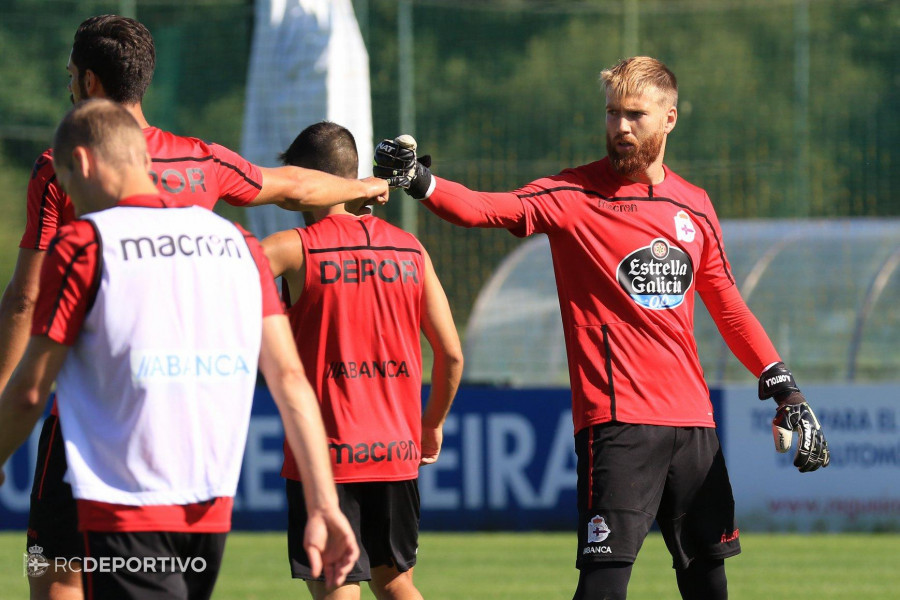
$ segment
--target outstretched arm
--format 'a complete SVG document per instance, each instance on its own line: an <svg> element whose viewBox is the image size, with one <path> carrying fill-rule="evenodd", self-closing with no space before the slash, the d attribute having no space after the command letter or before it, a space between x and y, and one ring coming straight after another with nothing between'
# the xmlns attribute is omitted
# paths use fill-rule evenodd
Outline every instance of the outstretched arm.
<svg viewBox="0 0 900 600"><path fill-rule="evenodd" d="M426 207L440 217L454 224L466 227L501 228L509 229L520 225L526 217L522 200L513 192L493 193L474 191L458 183L436 177L434 177L435 184L432 193L421 201Z"/></svg>
<svg viewBox="0 0 900 600"><path fill-rule="evenodd" d="M373 173L393 186L400 187L413 198L421 201L438 216L452 223L465 227L510 228L521 224L525 218L525 211L521 200L515 193L489 193L473 191L460 184L433 176L430 170L431 156L417 156L417 142L410 135L402 135L392 140L384 140L375 147Z"/></svg>
<svg viewBox="0 0 900 600"><path fill-rule="evenodd" d="M41 267L45 252L40 250L20 248L13 276L7 286L0 301L0 392L9 380L16 366L23 355L29 339L33 312L38 295Z"/></svg>
<svg viewBox="0 0 900 600"><path fill-rule="evenodd" d="M423 309L422 330L434 353L430 393L422 418L421 464L430 464L436 462L442 445L442 428L460 383L463 367L463 357L459 338L446 295L434 270L430 257L425 252L425 292L423 296Z"/></svg>
<svg viewBox="0 0 900 600"><path fill-rule="evenodd" d="M324 570L327 587L340 587L360 554L352 529L339 506L329 458L326 437L317 400L300 361L287 319L283 314L266 316L263 321L263 336L259 365L281 415L289 445L300 470L309 518L304 536L304 547L309 557L313 576L317 576Z"/></svg>
<svg viewBox="0 0 900 600"><path fill-rule="evenodd" d="M285 209L298 211L327 207L356 200L363 199L379 204L385 204L388 200L388 184L383 180L373 177L358 180L339 177L321 171L292 166L285 166L274 168L261 168L262 178L262 188L257 196L249 205L276 204Z"/></svg>

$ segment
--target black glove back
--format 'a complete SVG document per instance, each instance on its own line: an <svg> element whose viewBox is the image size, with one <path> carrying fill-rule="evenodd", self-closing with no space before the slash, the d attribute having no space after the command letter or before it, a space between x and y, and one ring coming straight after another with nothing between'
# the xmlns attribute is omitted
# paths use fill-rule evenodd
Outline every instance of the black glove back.
<svg viewBox="0 0 900 600"><path fill-rule="evenodd" d="M415 173L416 157L415 149L403 146L393 140L385 139L376 146L374 154L373 175L386 180L390 187L408 188Z"/></svg>
<svg viewBox="0 0 900 600"><path fill-rule="evenodd" d="M798 433L797 448L793 463L800 472L814 471L821 467L827 467L830 462L830 454L825 437L820 425L807 401L799 404L785 404L779 407L773 420L773 434L775 439L776 449L780 452L785 452L790 449L793 430Z"/></svg>
<svg viewBox="0 0 900 600"><path fill-rule="evenodd" d="M427 194L432 182L432 175L429 169L431 165L431 157L427 155L416 158L417 143L413 137L408 135L402 135L392 140L384 140L375 147L373 174L378 177L386 180L391 187L400 187L409 195L416 199L423 199Z"/></svg>

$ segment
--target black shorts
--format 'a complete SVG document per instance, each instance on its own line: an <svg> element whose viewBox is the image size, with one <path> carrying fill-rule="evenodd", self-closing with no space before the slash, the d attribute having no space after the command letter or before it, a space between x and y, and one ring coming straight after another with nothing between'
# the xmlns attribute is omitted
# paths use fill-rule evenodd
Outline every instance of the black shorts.
<svg viewBox="0 0 900 600"><path fill-rule="evenodd" d="M82 569L82 578L85 600L104 600L116 598L126 598L140 600L206 600L210 598L220 569L227 533L143 532L84 532L86 552Z"/></svg>
<svg viewBox="0 0 900 600"><path fill-rule="evenodd" d="M674 569L684 569L695 557L724 558L740 554L739 533L735 523L733 494L715 428L673 427L616 423L605 423L583 429L575 435L578 481L578 553L576 565L579 569L587 564L604 561L633 562L655 518L672 557Z"/></svg>
<svg viewBox="0 0 900 600"><path fill-rule="evenodd" d="M43 424L39 440L37 461L31 495L26 547L39 546L42 550L38 553L47 558L78 558L84 556L84 542L82 534L78 530L77 504L72 494L71 486L63 480L67 467L64 445L58 417L52 414L47 416Z"/></svg>
<svg viewBox="0 0 900 600"><path fill-rule="evenodd" d="M337 485L340 508L348 519L355 533L360 549L360 556L347 578L348 582L371 581L371 567L393 566L400 572L409 571L416 563L420 514L420 500L417 479L400 481L346 483ZM312 580L308 558L302 544L307 518L302 483L287 479L286 484L288 507L288 552L293 578Z"/></svg>

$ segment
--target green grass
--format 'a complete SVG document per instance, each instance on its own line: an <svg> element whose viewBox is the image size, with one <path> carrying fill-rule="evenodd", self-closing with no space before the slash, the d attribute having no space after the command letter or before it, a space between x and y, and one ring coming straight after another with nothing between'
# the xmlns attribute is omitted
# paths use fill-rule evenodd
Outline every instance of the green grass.
<svg viewBox="0 0 900 600"><path fill-rule="evenodd" d="M730 600L769 600L801 595L819 600L836 599L894 600L900 596L900 535L874 534L851 534L779 535L746 533L742 535L743 555L727 560ZM421 537L419 559L415 579L426 600L466 600L470 599L511 600L569 600L578 574L574 568L574 533L481 534L424 533ZM213 597L217 600L261 600L308 597L302 583L289 579L283 533L234 533L229 538L222 572ZM635 566L629 590L630 600L662 600L679 599L668 554L658 533L649 536ZM21 574L23 534L4 533L0 535L0 594L5 599L27 598L27 583ZM364 584L363 599L374 598Z"/></svg>

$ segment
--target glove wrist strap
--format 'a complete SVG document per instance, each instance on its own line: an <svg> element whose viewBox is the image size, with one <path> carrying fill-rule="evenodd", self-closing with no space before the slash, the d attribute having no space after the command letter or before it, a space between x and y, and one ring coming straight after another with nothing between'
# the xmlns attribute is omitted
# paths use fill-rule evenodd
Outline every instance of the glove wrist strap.
<svg viewBox="0 0 900 600"><path fill-rule="evenodd" d="M421 163L417 162L415 169L415 175L411 179L410 185L407 189L408 194L413 198L417 200L422 200L427 198L433 191L435 186L433 177L429 169Z"/></svg>
<svg viewBox="0 0 900 600"><path fill-rule="evenodd" d="M789 371L783 362L777 362L764 371L759 379L758 395L761 401L774 397L779 404L796 402L786 402L793 393L800 394L800 390L797 386L791 371Z"/></svg>
<svg viewBox="0 0 900 600"><path fill-rule="evenodd" d="M423 200L427 199L431 196L434 191L436 187L436 181L433 176L429 178L429 184L427 190L422 198L416 198L419 200Z"/></svg>

